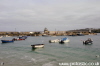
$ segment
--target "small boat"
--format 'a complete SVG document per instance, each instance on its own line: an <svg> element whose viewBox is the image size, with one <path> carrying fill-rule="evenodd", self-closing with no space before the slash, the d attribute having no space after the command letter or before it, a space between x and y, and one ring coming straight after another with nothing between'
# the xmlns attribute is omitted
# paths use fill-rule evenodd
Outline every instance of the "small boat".
<svg viewBox="0 0 100 66"><path fill-rule="evenodd" d="M83 44L88 45L89 44L93 44L93 40L91 40L90 38L87 40L83 41Z"/></svg>
<svg viewBox="0 0 100 66"><path fill-rule="evenodd" d="M83 41L83 44L87 45L88 44L93 44L93 41Z"/></svg>
<svg viewBox="0 0 100 66"><path fill-rule="evenodd" d="M84 34L80 33L78 33L77 36L84 36Z"/></svg>
<svg viewBox="0 0 100 66"><path fill-rule="evenodd" d="M16 41L25 40L25 39L13 38L12 40Z"/></svg>
<svg viewBox="0 0 100 66"><path fill-rule="evenodd" d="M44 44L33 44L35 45L31 45L33 49L34 48L43 48L44 46Z"/></svg>
<svg viewBox="0 0 100 66"><path fill-rule="evenodd" d="M70 36L76 36L78 35L70 34L72 35L67 35Z"/></svg>
<svg viewBox="0 0 100 66"><path fill-rule="evenodd" d="M59 43L63 43L70 42L70 40L69 39L65 37L66 38L62 38L59 42Z"/></svg>
<svg viewBox="0 0 100 66"><path fill-rule="evenodd" d="M12 40L16 41L23 40L27 39L27 36L21 36L17 38L13 38Z"/></svg>
<svg viewBox="0 0 100 66"><path fill-rule="evenodd" d="M15 41L26 40L24 39L12 39Z"/></svg>
<svg viewBox="0 0 100 66"><path fill-rule="evenodd" d="M20 39L27 39L27 36L22 36L20 37L18 38Z"/></svg>
<svg viewBox="0 0 100 66"><path fill-rule="evenodd" d="M41 36L46 37L52 37L50 35L44 34Z"/></svg>
<svg viewBox="0 0 100 66"><path fill-rule="evenodd" d="M15 41L12 40L2 40L1 39L2 43L10 43Z"/></svg>
<svg viewBox="0 0 100 66"><path fill-rule="evenodd" d="M54 39L56 40L49 40L50 43L53 43L61 41L58 39Z"/></svg>

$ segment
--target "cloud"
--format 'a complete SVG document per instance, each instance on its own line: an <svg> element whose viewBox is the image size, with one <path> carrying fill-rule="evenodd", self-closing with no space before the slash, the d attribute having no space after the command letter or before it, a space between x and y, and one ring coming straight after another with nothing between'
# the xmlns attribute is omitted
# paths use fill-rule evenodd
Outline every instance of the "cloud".
<svg viewBox="0 0 100 66"><path fill-rule="evenodd" d="M88 0L9 0L11 1L7 0L0 0L0 21L2 25L0 26L4 28L2 29L8 30L6 29L5 29L4 25L6 24L8 28L14 28L16 27L21 29L19 30L24 30L25 32L26 28L28 30L35 30L35 27L38 31L39 30L44 29L46 27L51 30L55 30L56 27L59 30L67 30L71 29L86 28L91 27L96 28L94 27L98 28L100 23L99 24L100 14L100 7L99 9L100 3L99 5L100 1L98 0L90 0L92 1ZM28 28L26 27L27 25L28 27ZM41 29L39 28L40 26L41 28ZM32 29L33 27L34 29ZM2 30L1 28L0 30Z"/></svg>

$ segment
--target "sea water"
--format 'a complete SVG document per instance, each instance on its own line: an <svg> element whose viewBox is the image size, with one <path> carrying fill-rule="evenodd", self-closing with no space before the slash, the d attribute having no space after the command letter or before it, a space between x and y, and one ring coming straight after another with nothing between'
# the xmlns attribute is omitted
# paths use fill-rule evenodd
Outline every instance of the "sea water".
<svg viewBox="0 0 100 66"><path fill-rule="evenodd" d="M87 62L85 63L94 62L92 63L99 62L100 64L100 56L99 58L100 52L100 34L96 34L98 35L93 35L77 36L64 36L48 37L44 37L40 36L36 37L31 37L31 36L29 37L25 40L20 41L16 41L13 43L4 43L0 42L0 66L3 61L4 65L5 66L60 66L60 63L65 63L82 62ZM63 44L57 43L49 43L49 40L58 39L65 38L63 37L67 37L71 40L69 41L71 42ZM41 43L45 44L44 47L44 48L35 49L33 50L31 46L33 44L43 44ZM91 45L83 45L83 41L89 38L92 38L93 40L93 44ZM13 38L14 37L2 37L4 38L0 38L1 40L4 39L9 39L9 40ZM66 66L68 66L67 64Z"/></svg>

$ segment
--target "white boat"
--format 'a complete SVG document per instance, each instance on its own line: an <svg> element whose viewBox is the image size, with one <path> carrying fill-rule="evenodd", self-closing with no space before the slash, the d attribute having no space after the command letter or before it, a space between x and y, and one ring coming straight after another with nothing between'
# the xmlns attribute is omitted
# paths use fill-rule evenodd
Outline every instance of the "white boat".
<svg viewBox="0 0 100 66"><path fill-rule="evenodd" d="M50 43L53 43L61 41L58 39L54 39L56 40L49 40Z"/></svg>
<svg viewBox="0 0 100 66"><path fill-rule="evenodd" d="M59 42L59 43L63 43L70 42L70 40L69 39L65 37L66 38L62 38Z"/></svg>
<svg viewBox="0 0 100 66"><path fill-rule="evenodd" d="M33 49L34 48L43 48L44 46L44 44L33 44L35 45L31 45Z"/></svg>
<svg viewBox="0 0 100 66"><path fill-rule="evenodd" d="M46 37L52 37L50 35L44 34L41 36Z"/></svg>

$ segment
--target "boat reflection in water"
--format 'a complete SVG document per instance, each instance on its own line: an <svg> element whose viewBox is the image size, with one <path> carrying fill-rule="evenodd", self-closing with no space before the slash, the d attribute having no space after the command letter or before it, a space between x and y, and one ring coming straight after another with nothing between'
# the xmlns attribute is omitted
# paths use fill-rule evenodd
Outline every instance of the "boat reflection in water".
<svg viewBox="0 0 100 66"><path fill-rule="evenodd" d="M40 48L33 48L30 50L35 51L39 51L43 49L44 47Z"/></svg>

